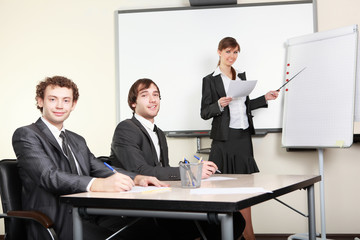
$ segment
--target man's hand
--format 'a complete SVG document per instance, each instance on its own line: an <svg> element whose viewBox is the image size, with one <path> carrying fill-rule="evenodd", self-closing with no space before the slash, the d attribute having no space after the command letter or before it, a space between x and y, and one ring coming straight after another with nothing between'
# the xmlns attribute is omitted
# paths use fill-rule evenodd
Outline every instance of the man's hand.
<svg viewBox="0 0 360 240"><path fill-rule="evenodd" d="M166 183L162 182L155 177L146 176L142 175L136 175L136 177L134 179L135 184L141 186L145 187L151 185L158 187L167 187L170 185L168 184L164 184Z"/></svg>
<svg viewBox="0 0 360 240"><path fill-rule="evenodd" d="M213 174L215 173L218 168L216 164L210 161L203 161L202 164L203 162L202 171L202 179L204 179L208 178Z"/></svg>
<svg viewBox="0 0 360 240"><path fill-rule="evenodd" d="M128 176L120 173L116 173L106 178L96 178L93 182L90 188L90 191L99 192L119 192L128 191L132 189L132 188L135 184L133 180Z"/></svg>

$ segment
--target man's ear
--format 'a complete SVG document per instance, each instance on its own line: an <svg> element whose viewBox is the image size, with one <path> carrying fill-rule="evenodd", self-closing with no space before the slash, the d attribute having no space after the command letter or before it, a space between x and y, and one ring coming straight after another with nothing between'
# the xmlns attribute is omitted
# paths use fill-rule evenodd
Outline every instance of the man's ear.
<svg viewBox="0 0 360 240"><path fill-rule="evenodd" d="M38 97L36 98L37 102L37 104L41 109L43 107L44 101L42 98Z"/></svg>
<svg viewBox="0 0 360 240"><path fill-rule="evenodd" d="M131 105L134 109L136 107L136 103L132 103Z"/></svg>

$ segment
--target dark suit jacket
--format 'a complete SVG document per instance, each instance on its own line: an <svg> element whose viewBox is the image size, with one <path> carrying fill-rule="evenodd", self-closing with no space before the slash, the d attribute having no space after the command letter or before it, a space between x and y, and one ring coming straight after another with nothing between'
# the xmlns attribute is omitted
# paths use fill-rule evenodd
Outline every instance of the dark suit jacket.
<svg viewBox="0 0 360 240"><path fill-rule="evenodd" d="M224 111L221 111L218 104L218 100L222 97L226 97L226 94L221 76L220 74L216 76L212 76L212 73L203 78L202 92L201 111L201 117L206 120L212 118L213 118L211 131L210 136L211 139L222 141L226 141L228 138L228 132L230 121L230 113L229 106L225 106ZM245 103L247 115L249 123L249 129L252 135L255 133L253 123L251 111L252 110L263 107L267 107L265 96L262 96L252 100L251 101L247 95ZM245 72L238 74L238 77L243 80L246 80Z"/></svg>
<svg viewBox="0 0 360 240"><path fill-rule="evenodd" d="M180 179L179 167L169 167L168 148L165 135L160 129L158 134L161 153L163 160L163 167L159 162L156 151L150 136L147 131L139 121L134 117L132 117L119 123L115 130L111 146L111 153L110 158L111 164L142 175L154 176L161 180L176 180Z"/></svg>
<svg viewBox="0 0 360 240"><path fill-rule="evenodd" d="M88 148L83 137L70 131L66 131L71 148L79 164L83 175L71 174L70 166L58 143L48 128L40 118L36 123L17 129L14 134L12 140L13 146L18 162L19 172L23 185L22 199L23 209L28 210L36 210L41 211L48 215L53 221L55 230L61 240L65 240L72 239L72 207L59 201L59 196L65 194L70 194L80 192L85 192L88 184L93 177L107 177L113 174L101 161L95 158ZM36 224L32 224L28 229L28 233L29 239L48 239L48 235L43 232L43 229ZM116 169L134 178L135 174Z"/></svg>

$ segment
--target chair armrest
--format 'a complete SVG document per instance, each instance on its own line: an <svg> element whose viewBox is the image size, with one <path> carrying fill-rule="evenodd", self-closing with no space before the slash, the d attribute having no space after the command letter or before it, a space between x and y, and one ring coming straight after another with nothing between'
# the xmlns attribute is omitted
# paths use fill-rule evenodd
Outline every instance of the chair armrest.
<svg viewBox="0 0 360 240"><path fill-rule="evenodd" d="M35 211L9 211L8 210L7 215L11 217L16 217L21 218L30 219L34 220L38 222L46 228L50 228L53 226L53 222L52 221L48 216L41 212Z"/></svg>

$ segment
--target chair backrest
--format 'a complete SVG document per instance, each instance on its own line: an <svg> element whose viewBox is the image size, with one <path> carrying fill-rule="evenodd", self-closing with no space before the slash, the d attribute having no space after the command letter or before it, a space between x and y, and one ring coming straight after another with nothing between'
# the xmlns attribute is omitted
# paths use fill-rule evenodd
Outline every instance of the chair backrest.
<svg viewBox="0 0 360 240"><path fill-rule="evenodd" d="M22 210L22 200L21 202L22 194L22 184L21 180L19 176L17 165L17 160L13 159L6 159L1 161L0 162L0 193L3 211L5 213L9 211L18 210ZM24 220L12 218L4 218L5 226L6 239L26 239L25 223Z"/></svg>

